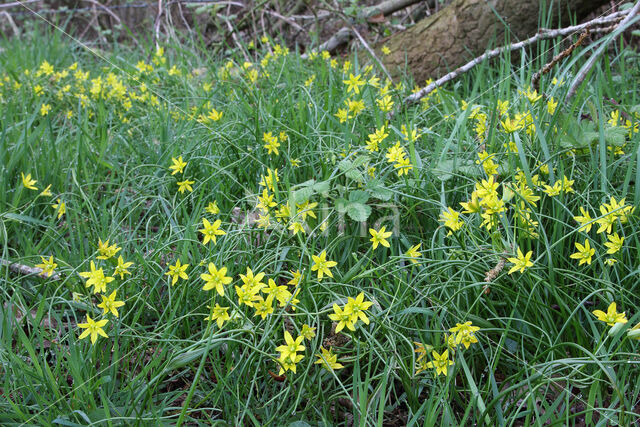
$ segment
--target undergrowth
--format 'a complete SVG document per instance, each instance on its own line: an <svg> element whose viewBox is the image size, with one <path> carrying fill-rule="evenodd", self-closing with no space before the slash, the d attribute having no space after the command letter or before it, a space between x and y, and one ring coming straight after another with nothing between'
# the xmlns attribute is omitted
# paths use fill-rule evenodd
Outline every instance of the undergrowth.
<svg viewBox="0 0 640 427"><path fill-rule="evenodd" d="M390 82L372 66L322 53L305 59L268 39L251 51L252 60L211 58L197 46L169 44L143 52L119 46L92 52L54 32L3 42L0 57L0 257L9 264L0 269L0 423L48 425L198 423L277 425L432 425L629 424L638 422L640 395L638 372L639 294L638 154L639 150L638 54L625 48L604 59L571 103L562 100L582 53L575 53L564 66L543 77L539 93L528 86L531 77L543 64L543 57L524 57L519 68L507 57L478 69L413 106L401 103L415 86L409 81Z"/></svg>

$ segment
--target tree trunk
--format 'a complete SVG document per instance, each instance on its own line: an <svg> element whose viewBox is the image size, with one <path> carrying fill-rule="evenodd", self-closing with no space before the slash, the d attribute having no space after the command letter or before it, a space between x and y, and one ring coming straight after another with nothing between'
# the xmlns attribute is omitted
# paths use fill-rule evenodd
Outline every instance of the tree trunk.
<svg viewBox="0 0 640 427"><path fill-rule="evenodd" d="M406 66L418 84L429 78L436 78L481 54L492 45L502 45L505 41L505 22L508 26L511 43L535 34L538 29L541 0L456 0L436 14L419 22L413 27L392 37L386 44L392 53L383 59L390 73L397 74ZM598 7L608 2L604 0L556 0L554 9L555 17L552 21L553 25L559 25L558 15L562 25L568 24L573 14L579 20Z"/></svg>

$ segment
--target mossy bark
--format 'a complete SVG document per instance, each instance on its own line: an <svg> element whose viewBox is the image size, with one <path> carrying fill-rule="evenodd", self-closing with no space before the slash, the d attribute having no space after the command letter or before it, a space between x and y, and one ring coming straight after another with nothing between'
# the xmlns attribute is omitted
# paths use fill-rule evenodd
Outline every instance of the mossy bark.
<svg viewBox="0 0 640 427"><path fill-rule="evenodd" d="M392 37L386 44L392 53L384 58L384 62L391 74L398 75L407 66L409 72L420 85L427 79L440 76L481 54L488 49L505 43L505 32L508 32L508 39L513 42L529 37L538 30L542 2L538 0L456 0L436 14L419 22L413 27ZM579 20L606 2L606 0L562 0L554 2L553 25L568 24L572 16Z"/></svg>

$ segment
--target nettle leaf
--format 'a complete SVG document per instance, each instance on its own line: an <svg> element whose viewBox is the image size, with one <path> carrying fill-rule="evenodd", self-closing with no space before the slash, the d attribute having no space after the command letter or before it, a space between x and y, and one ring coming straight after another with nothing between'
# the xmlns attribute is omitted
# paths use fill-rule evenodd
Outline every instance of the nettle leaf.
<svg viewBox="0 0 640 427"><path fill-rule="evenodd" d="M347 215L353 220L358 222L362 222L367 220L371 213L371 207L365 204L359 203L349 203L347 206Z"/></svg>
<svg viewBox="0 0 640 427"><path fill-rule="evenodd" d="M349 202L354 203L359 203L363 204L367 203L368 199L369 199L369 195L366 191L360 190L354 190L349 193Z"/></svg>
<svg viewBox="0 0 640 427"><path fill-rule="evenodd" d="M390 200L392 196L393 192L384 186L382 180L378 179L379 178L375 178L366 183L366 190L372 197L377 198L381 200L386 201Z"/></svg>

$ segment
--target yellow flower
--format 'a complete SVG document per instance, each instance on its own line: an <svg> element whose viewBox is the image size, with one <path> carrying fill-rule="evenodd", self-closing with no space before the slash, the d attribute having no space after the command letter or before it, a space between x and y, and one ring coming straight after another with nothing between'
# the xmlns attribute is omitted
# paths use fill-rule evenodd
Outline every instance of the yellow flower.
<svg viewBox="0 0 640 427"><path fill-rule="evenodd" d="M349 314L354 325L358 320L362 320L364 324L369 324L369 320L365 313L365 312L373 303L369 301L364 301L364 293L362 292L354 299L348 296L348 301L344 307L344 312Z"/></svg>
<svg viewBox="0 0 640 427"><path fill-rule="evenodd" d="M304 357L304 355L293 354L291 355L282 355L277 361L280 366L279 376L283 374L288 370L290 370L294 373L296 373L296 364L301 361Z"/></svg>
<svg viewBox="0 0 640 427"><path fill-rule="evenodd" d="M228 312L229 307L222 307L216 303L210 315L205 318L205 320L210 321L216 321L218 328L222 328L224 322L230 319Z"/></svg>
<svg viewBox="0 0 640 427"><path fill-rule="evenodd" d="M42 273L44 276L51 277L54 273L55 268L58 266L54 261L53 256L52 256L47 260L43 257L41 256L42 263L35 266L42 269Z"/></svg>
<svg viewBox="0 0 640 427"><path fill-rule="evenodd" d="M50 189L52 185L50 183L40 194L40 196L48 196L48 197L52 196Z"/></svg>
<svg viewBox="0 0 640 427"><path fill-rule="evenodd" d="M440 221L444 222L444 226L449 228L453 231L457 231L461 229L464 223L460 218L460 214L458 211L454 210L450 207L448 207L447 210L442 212L440 217Z"/></svg>
<svg viewBox="0 0 640 427"><path fill-rule="evenodd" d="M240 277L244 285L249 289L254 290L257 292L261 289L267 285L261 280L265 277L265 272L260 272L254 275L253 271L248 267L246 269L246 275L240 274Z"/></svg>
<svg viewBox="0 0 640 427"><path fill-rule="evenodd" d="M386 239L392 236L392 231L386 232L385 226L382 226L380 230L378 231L372 228L368 229L372 237L370 240L372 244L374 251L378 246L380 244L385 247L390 247L389 243Z"/></svg>
<svg viewBox="0 0 640 427"><path fill-rule="evenodd" d="M123 280L125 274L131 274L128 270L128 268L132 266L134 262L127 262L125 263L122 256L119 256L117 261L118 263L114 271L114 276L116 275L120 275L120 279Z"/></svg>
<svg viewBox="0 0 640 427"><path fill-rule="evenodd" d="M211 240L214 244L217 244L217 236L225 235L227 233L219 228L221 224L221 220L217 220L212 224L205 218L202 219L204 228L199 230L204 236L203 243L205 245Z"/></svg>
<svg viewBox="0 0 640 427"><path fill-rule="evenodd" d="M507 134L513 133L520 129L522 129L523 125L522 121L519 121L515 119L511 121L511 118L507 116L505 120L501 121L501 124L504 130Z"/></svg>
<svg viewBox="0 0 640 427"><path fill-rule="evenodd" d="M333 306L334 313L328 315L329 318L337 323L335 330L336 334L340 332L346 326L350 331L355 331L354 320L349 312L345 308L345 310L341 309L338 305L334 303Z"/></svg>
<svg viewBox="0 0 640 427"><path fill-rule="evenodd" d="M220 213L220 210L218 206L217 205L217 201L213 201L208 204L205 210L208 213L215 215Z"/></svg>
<svg viewBox="0 0 640 427"><path fill-rule="evenodd" d="M288 284L293 286L297 286L299 285L302 278L302 273L298 270L294 271L291 271L293 277L292 278L289 282L288 280Z"/></svg>
<svg viewBox="0 0 640 427"><path fill-rule="evenodd" d="M342 82L346 85L347 85L347 93L350 93L352 91L359 95L360 92L360 87L365 85L365 81L361 80L359 74L354 76L354 74L350 73L349 79Z"/></svg>
<svg viewBox="0 0 640 427"><path fill-rule="evenodd" d="M169 265L169 271L164 274L172 277L172 286L180 279L186 280L190 277L185 273L190 264L181 264L181 261L178 259L174 265Z"/></svg>
<svg viewBox="0 0 640 427"><path fill-rule="evenodd" d="M172 175L174 175L178 173L183 173L184 169L187 166L187 162L184 162L182 156L180 156L176 159L177 158L172 158L172 162L173 164L168 168L172 170Z"/></svg>
<svg viewBox="0 0 640 427"><path fill-rule="evenodd" d="M517 257L513 258L508 258L508 261L515 265L509 270L508 274L511 274L519 270L522 274L525 269L534 265L530 260L532 256L532 251L528 251L526 255L523 254L519 247L517 250Z"/></svg>
<svg viewBox="0 0 640 427"><path fill-rule="evenodd" d="M436 370L435 375L442 374L446 376L448 375L448 367L453 365L453 361L448 360L448 350L445 350L440 356L435 350L432 351L433 361L428 362L426 365L427 368Z"/></svg>
<svg viewBox="0 0 640 427"><path fill-rule="evenodd" d="M58 198L58 203L52 205L52 208L57 210L57 218L60 219L66 212L66 204L59 199Z"/></svg>
<svg viewBox="0 0 640 427"><path fill-rule="evenodd" d="M382 112L390 112L393 107L394 102L392 101L392 97L389 95L385 95L385 96L381 98L376 100L376 102L379 108Z"/></svg>
<svg viewBox="0 0 640 427"><path fill-rule="evenodd" d="M311 327L307 324L304 324L300 333L300 335L304 337L305 339L310 340L314 337L316 336L315 331L316 327Z"/></svg>
<svg viewBox="0 0 640 427"><path fill-rule="evenodd" d="M192 192L193 190L192 185L196 182L193 180L186 180L178 182L177 183L178 187L179 185L178 192L183 193L186 191Z"/></svg>
<svg viewBox="0 0 640 427"><path fill-rule="evenodd" d="M329 269L336 266L337 262L329 260L326 260L326 250L323 250L319 256L312 255L313 264L310 271L317 271L318 280L322 280L323 276L326 275L333 278L333 274Z"/></svg>
<svg viewBox="0 0 640 427"><path fill-rule="evenodd" d="M331 371L343 368L344 366L337 361L337 355L333 353L331 347L328 351L323 347L321 347L322 354L315 354L318 359L314 364L320 364L327 370Z"/></svg>
<svg viewBox="0 0 640 427"><path fill-rule="evenodd" d="M98 251L100 255L96 258L105 260L115 256L116 253L122 249L117 246L117 244L109 245L109 239L103 242L99 238L98 247Z"/></svg>
<svg viewBox="0 0 640 427"><path fill-rule="evenodd" d="M118 313L117 309L125 304L123 301L115 301L116 295L116 289L107 297L101 294L102 302L96 306L103 309L103 315L109 312L115 316L115 317L119 317L119 313Z"/></svg>
<svg viewBox="0 0 640 427"><path fill-rule="evenodd" d="M300 232L305 235L305 230L301 222L297 221L292 221L287 230L291 230L293 235L295 235L299 232Z"/></svg>
<svg viewBox="0 0 640 427"><path fill-rule="evenodd" d="M31 174L30 173L25 176L24 173L21 173L21 177L23 185L25 188L33 190L38 190L38 189L35 185L37 182L37 180L31 178Z"/></svg>
<svg viewBox="0 0 640 427"><path fill-rule="evenodd" d="M595 254L595 249L591 248L589 240L585 239L584 246L576 242L575 246L578 252L571 254L570 258L579 260L579 265L586 264L590 265L592 256Z"/></svg>
<svg viewBox="0 0 640 427"><path fill-rule="evenodd" d="M609 306L606 313L600 310L594 310L592 314L596 315L597 319L606 323L610 326L613 326L617 323L627 323L626 315L625 312L619 313L617 311L616 303L612 302Z"/></svg>
<svg viewBox="0 0 640 427"><path fill-rule="evenodd" d="M285 344L277 347L276 350L281 353L281 357L291 356L295 356L298 351L304 351L306 347L302 343L305 337L301 335L294 340L289 331L285 331L284 334Z"/></svg>
<svg viewBox="0 0 640 427"><path fill-rule="evenodd" d="M575 216L572 218L580 224L578 231L583 231L587 233L590 231L593 225L593 218L591 218L589 211L582 207L579 208L582 214L581 216Z"/></svg>
<svg viewBox="0 0 640 427"><path fill-rule="evenodd" d="M409 257L412 264L417 264L418 262L416 258L420 257L422 255L419 251L421 247L421 243L418 243L418 244L409 248L405 254L405 256Z"/></svg>
<svg viewBox="0 0 640 427"><path fill-rule="evenodd" d="M94 294L106 292L106 285L116 279L109 276L104 276L103 268L96 269L93 259L90 264L91 271L87 272L81 272L77 273L82 277L88 279L85 284L85 288L86 287L94 286Z"/></svg>
<svg viewBox="0 0 640 427"><path fill-rule="evenodd" d="M51 110L51 106L48 104L43 104L40 109L40 112L41 116L46 116Z"/></svg>
<svg viewBox="0 0 640 427"><path fill-rule="evenodd" d="M390 48L386 46L383 46L381 50L384 55L389 55L391 52Z"/></svg>
<svg viewBox="0 0 640 427"><path fill-rule="evenodd" d="M550 115L552 115L554 114L558 104L558 101L554 101L554 99L552 96L547 102L547 110Z"/></svg>
<svg viewBox="0 0 640 427"><path fill-rule="evenodd" d="M273 136L271 132L266 132L268 133L263 133L263 140L265 143L264 148L267 149L269 156L273 153L277 156L279 155L278 147L280 147L280 143L278 141L278 136Z"/></svg>
<svg viewBox="0 0 640 427"><path fill-rule="evenodd" d="M604 244L608 249L606 253L609 254L613 254L617 252L622 248L624 240L624 237L619 236L617 232L616 233L608 235L607 237L609 241L604 243Z"/></svg>
<svg viewBox="0 0 640 427"><path fill-rule="evenodd" d="M224 286L232 282L232 277L226 276L227 268L223 267L218 270L214 263L210 262L208 265L209 274L201 274L201 278L206 282L202 289L205 291L207 291L215 288L219 295L222 296L224 295Z"/></svg>
<svg viewBox="0 0 640 427"><path fill-rule="evenodd" d="M108 323L108 319L96 321L90 318L89 313L86 316L86 323L79 323L77 326L80 328L86 329L79 337L79 339L83 339L90 335L92 344L96 342L98 334L108 339L108 336L102 328Z"/></svg>
<svg viewBox="0 0 640 427"><path fill-rule="evenodd" d="M270 295L265 300L262 296L257 296L255 302L253 303L253 307L255 310L254 316L261 316L262 319L264 319L270 314L274 312L273 304L274 296Z"/></svg>
<svg viewBox="0 0 640 427"><path fill-rule="evenodd" d="M457 322L455 327L449 329L450 332L456 333L455 340L455 346L462 343L467 349L471 343L478 343L477 339L474 334L481 329L476 326L472 326L472 322L469 321L462 324L458 323Z"/></svg>

